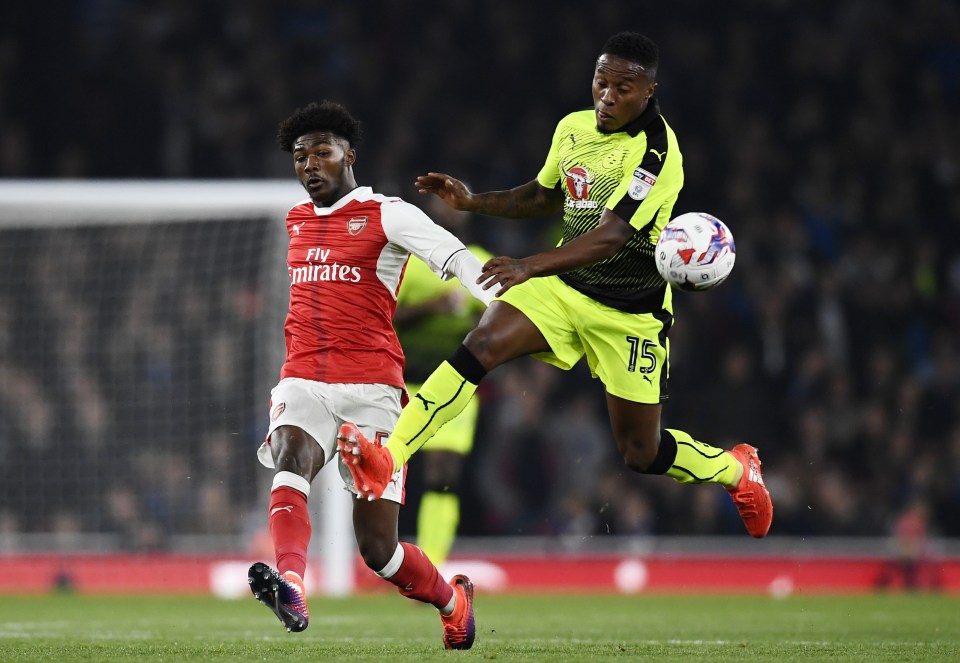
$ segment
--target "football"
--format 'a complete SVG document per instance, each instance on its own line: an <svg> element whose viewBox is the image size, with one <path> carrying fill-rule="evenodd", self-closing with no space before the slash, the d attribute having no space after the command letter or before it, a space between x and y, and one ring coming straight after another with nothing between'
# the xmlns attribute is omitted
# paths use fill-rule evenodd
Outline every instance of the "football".
<svg viewBox="0 0 960 663"><path fill-rule="evenodd" d="M658 271L667 282L679 289L689 291L699 291L711 289L723 282L731 273L735 263L736 253L734 239L730 230L721 220L707 213L692 212L682 214L669 221L663 229L656 244L655 259Z"/></svg>

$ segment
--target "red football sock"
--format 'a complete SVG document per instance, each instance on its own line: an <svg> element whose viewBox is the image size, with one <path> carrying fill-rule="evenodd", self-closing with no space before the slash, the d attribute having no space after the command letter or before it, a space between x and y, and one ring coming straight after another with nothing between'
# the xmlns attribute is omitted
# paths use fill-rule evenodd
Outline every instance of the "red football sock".
<svg viewBox="0 0 960 663"><path fill-rule="evenodd" d="M277 569L281 574L289 570L295 571L302 579L305 575L307 551L311 534L311 526L306 497L301 491L285 486L280 486L272 490L269 515L269 527L275 550Z"/></svg>
<svg viewBox="0 0 960 663"><path fill-rule="evenodd" d="M385 579L398 587L400 593L409 598L434 605L439 611L449 605L453 595L453 588L445 582L435 566L427 557L419 547L402 541L400 545L404 551L404 557L399 569L391 576Z"/></svg>

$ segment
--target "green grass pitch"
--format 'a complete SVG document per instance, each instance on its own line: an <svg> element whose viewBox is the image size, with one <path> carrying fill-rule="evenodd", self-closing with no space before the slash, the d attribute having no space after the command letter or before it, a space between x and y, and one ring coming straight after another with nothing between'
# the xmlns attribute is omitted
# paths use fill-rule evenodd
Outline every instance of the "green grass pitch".
<svg viewBox="0 0 960 663"><path fill-rule="evenodd" d="M231 661L385 661L391 663L438 660L565 661L631 660L700 661L960 661L960 599L942 596L898 595L839 597L791 597L779 600L758 596L733 597L581 595L477 595L478 640L470 652L445 652L441 646L439 621L434 610L390 593L340 599L312 598L310 627L301 634L287 634L273 615L253 600L230 601L204 598L115 598L68 595L0 597L0 661L14 661Z"/></svg>

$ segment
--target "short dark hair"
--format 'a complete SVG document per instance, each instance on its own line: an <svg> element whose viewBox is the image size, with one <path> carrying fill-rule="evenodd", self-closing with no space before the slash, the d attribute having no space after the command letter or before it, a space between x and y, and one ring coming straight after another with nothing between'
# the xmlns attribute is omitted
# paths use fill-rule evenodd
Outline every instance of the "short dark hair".
<svg viewBox="0 0 960 663"><path fill-rule="evenodd" d="M624 31L611 36L606 42L599 55L612 55L620 57L640 65L651 79L655 78L659 60L659 53L657 45L649 38L639 33Z"/></svg>
<svg viewBox="0 0 960 663"><path fill-rule="evenodd" d="M280 123L277 132L277 141L282 151L293 152L293 144L298 138L308 133L327 131L346 140L351 148L356 148L360 143L362 136L361 124L342 105L325 100L321 102L313 102L304 107L298 109L288 118Z"/></svg>

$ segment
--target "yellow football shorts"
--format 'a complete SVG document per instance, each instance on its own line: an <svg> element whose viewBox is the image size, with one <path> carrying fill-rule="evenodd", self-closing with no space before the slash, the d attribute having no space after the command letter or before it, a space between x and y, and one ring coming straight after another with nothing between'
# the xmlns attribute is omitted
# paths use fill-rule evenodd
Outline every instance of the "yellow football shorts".
<svg viewBox="0 0 960 663"><path fill-rule="evenodd" d="M469 454L473 446L479 412L479 399L476 392L461 413L441 427L422 447L421 451L450 451L464 455ZM407 383L406 388L411 398L420 389L420 384Z"/></svg>
<svg viewBox="0 0 960 663"><path fill-rule="evenodd" d="M498 299L517 308L535 324L549 344L551 351L535 354L536 358L569 371L585 354L592 376L600 378L609 393L634 402L655 404L667 400L667 387L669 351L668 333L673 321L671 289L667 287L661 310L650 313L627 313L602 304L567 285L557 275L531 279L510 289Z"/></svg>

